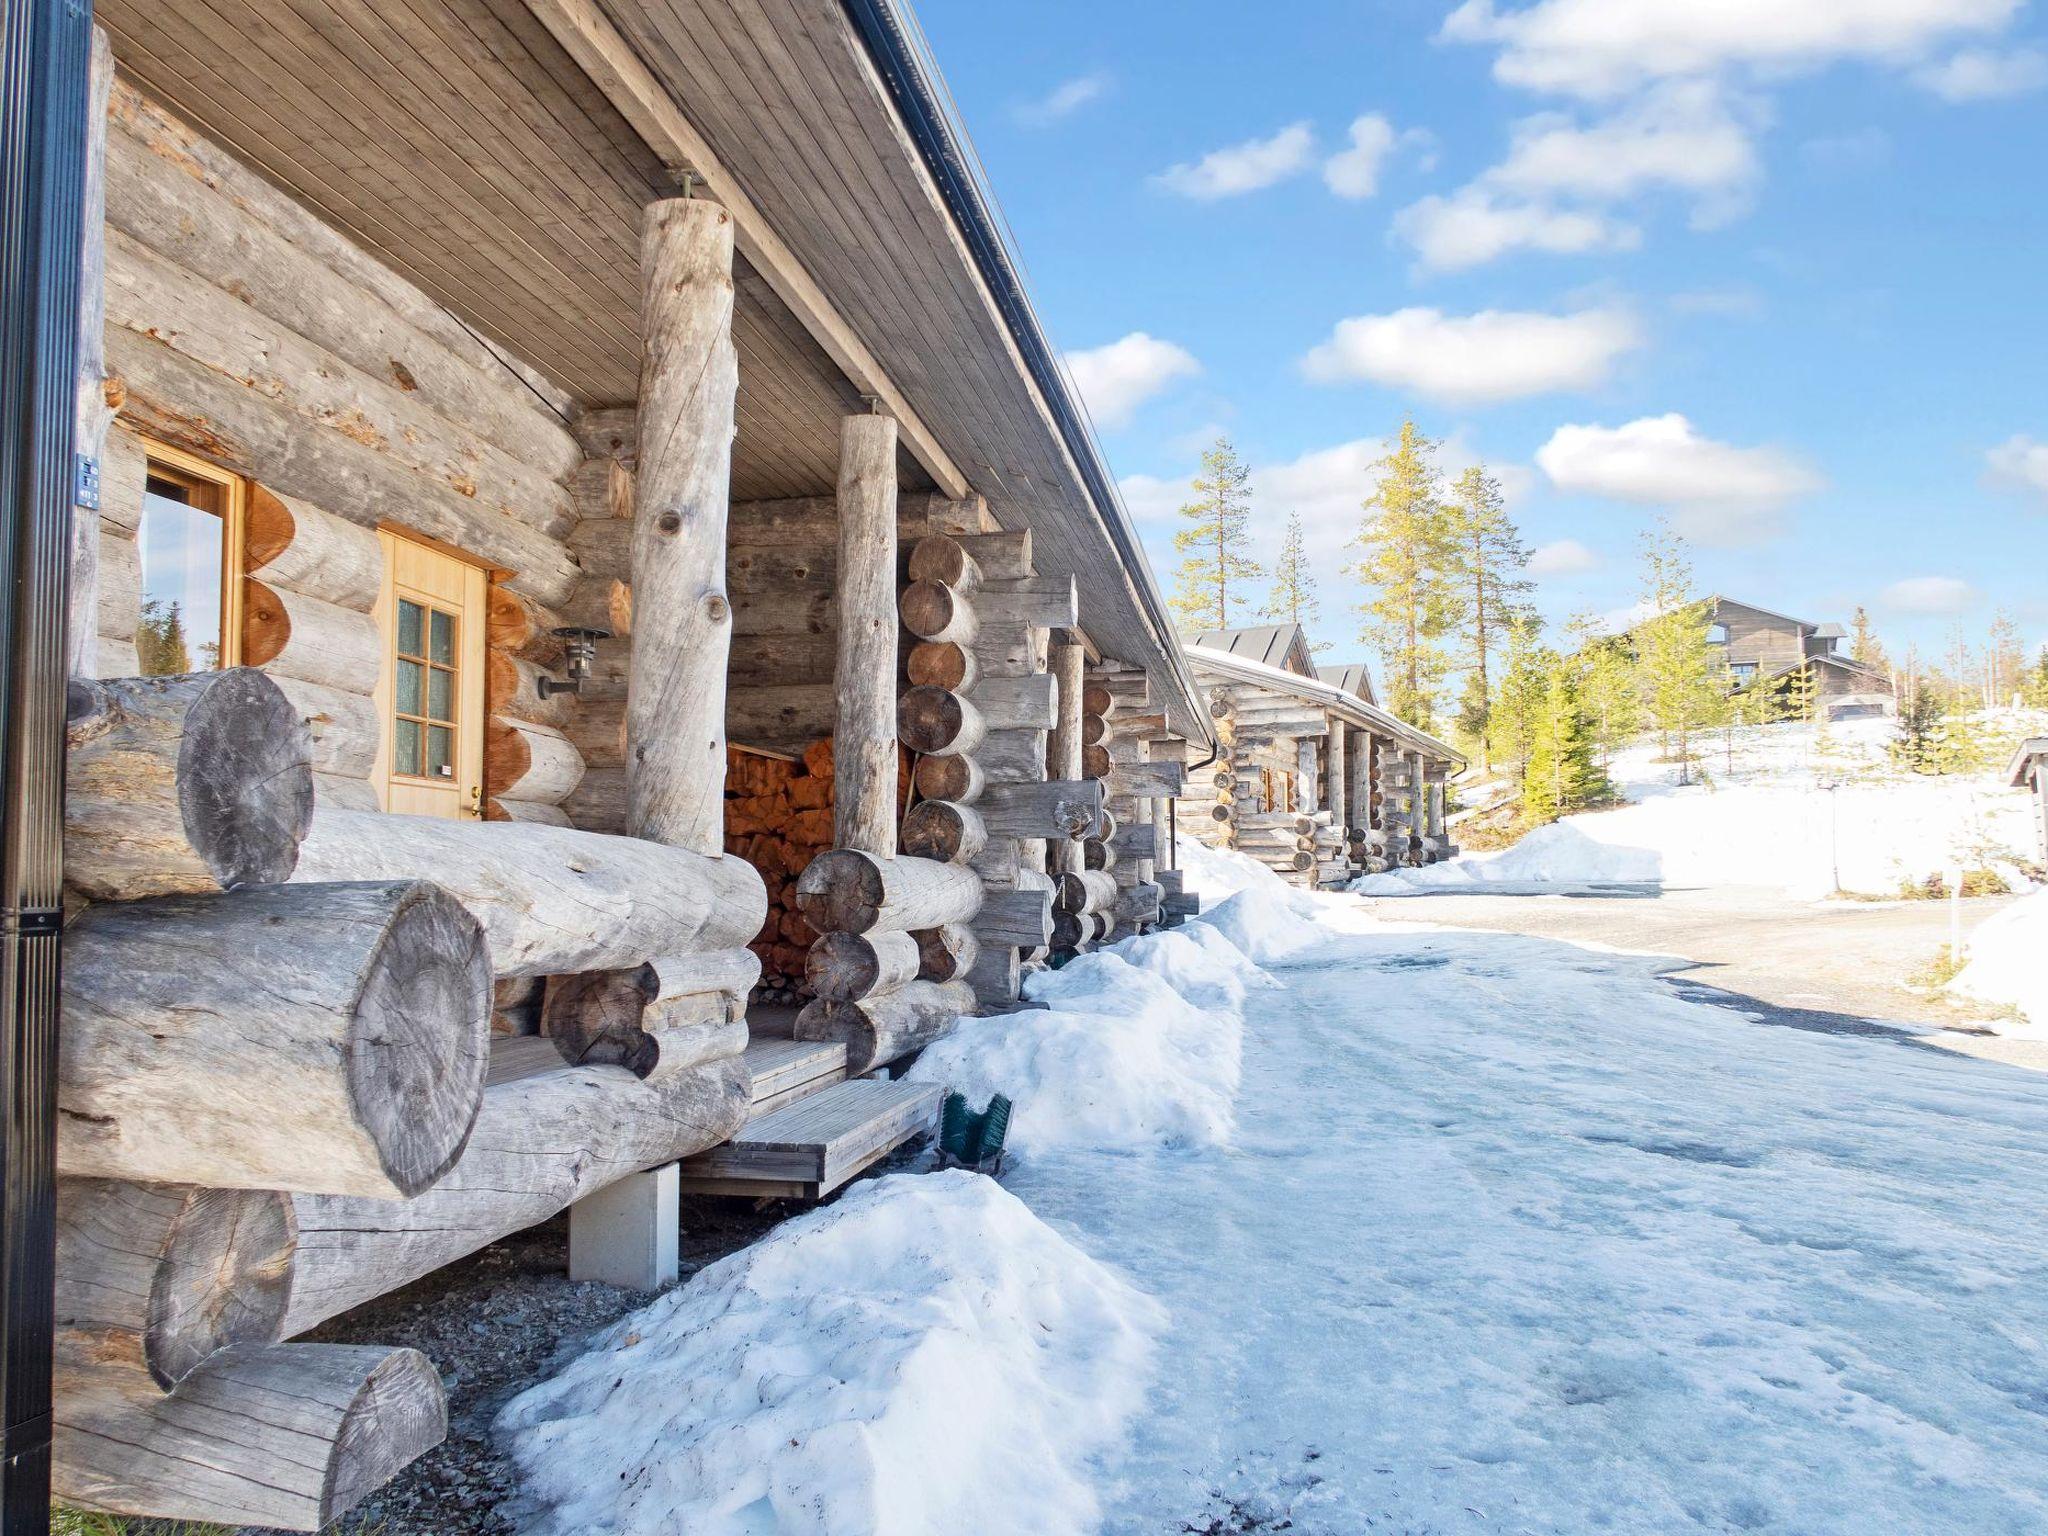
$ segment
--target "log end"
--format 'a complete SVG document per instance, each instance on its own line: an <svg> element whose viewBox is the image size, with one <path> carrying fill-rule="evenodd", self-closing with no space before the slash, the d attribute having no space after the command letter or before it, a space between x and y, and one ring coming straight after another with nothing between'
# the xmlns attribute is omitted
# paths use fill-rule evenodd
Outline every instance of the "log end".
<svg viewBox="0 0 2048 1536"><path fill-rule="evenodd" d="M365 1353L383 1356L366 1374L345 1412L327 1466L320 1518L323 1525L337 1519L447 1436L447 1404L438 1373L424 1354L414 1349L379 1350L365 1346Z"/></svg>
<svg viewBox="0 0 2048 1536"><path fill-rule="evenodd" d="M168 1391L218 1351L241 1341L271 1342L280 1337L289 1302L289 1278L298 1235L292 1200L281 1192L189 1188L152 1283L146 1317L143 1360L153 1378ZM65 1183L89 1183L116 1199L136 1186L97 1180Z"/></svg>

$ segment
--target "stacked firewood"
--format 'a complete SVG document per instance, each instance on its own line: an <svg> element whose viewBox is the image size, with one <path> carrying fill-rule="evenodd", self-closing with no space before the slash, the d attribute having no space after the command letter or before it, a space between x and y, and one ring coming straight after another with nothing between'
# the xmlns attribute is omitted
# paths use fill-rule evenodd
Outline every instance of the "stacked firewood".
<svg viewBox="0 0 2048 1536"><path fill-rule="evenodd" d="M813 995L805 979L808 951L818 936L799 909L796 881L817 855L833 846L834 745L829 737L814 743L797 760L737 747L729 747L725 792L725 849L759 870L768 892L768 912L762 929L749 946L761 962L762 974L755 1000L771 1004L798 1006ZM899 753L899 814L909 794L910 768L908 753Z"/></svg>

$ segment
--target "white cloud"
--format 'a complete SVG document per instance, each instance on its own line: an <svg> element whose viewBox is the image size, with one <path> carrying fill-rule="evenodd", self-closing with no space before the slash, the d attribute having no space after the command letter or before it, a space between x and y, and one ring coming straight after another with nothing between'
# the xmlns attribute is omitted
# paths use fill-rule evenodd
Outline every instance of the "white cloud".
<svg viewBox="0 0 2048 1536"><path fill-rule="evenodd" d="M1315 149L1314 134L1308 122L1300 121L1287 126L1268 138L1251 140L1208 153L1197 162L1176 164L1154 178L1165 189L1196 200L1215 200L1264 189L1304 171L1312 161Z"/></svg>
<svg viewBox="0 0 2048 1536"><path fill-rule="evenodd" d="M1943 576L1921 576L1898 581L1883 590L1882 599L1887 606L1903 612L1923 615L1948 616L1963 613L1976 604L1979 595L1968 582L1959 578Z"/></svg>
<svg viewBox="0 0 2048 1536"><path fill-rule="evenodd" d="M1381 114L1366 114L1355 119L1349 128L1349 146L1326 160L1322 175L1330 190L1340 197L1356 200L1368 199L1377 194L1382 167L1400 139L1390 122Z"/></svg>
<svg viewBox="0 0 2048 1536"><path fill-rule="evenodd" d="M1737 67L1774 75L1817 69L1845 58L1908 65L1961 36L1995 34L2019 12L2023 0L1545 0L1504 11L1492 0L1466 0L1445 21L1441 34L1445 40L1496 45L1495 77L1509 85L1595 97L1615 95L1659 79L1694 78Z"/></svg>
<svg viewBox="0 0 2048 1536"><path fill-rule="evenodd" d="M1137 409L1177 379L1199 375L1202 365L1185 348L1137 331L1103 347L1064 354L1063 362L1096 423L1109 430L1127 426Z"/></svg>
<svg viewBox="0 0 2048 1536"><path fill-rule="evenodd" d="M1755 290L1743 287L1695 290L1672 294L1667 302L1675 313L1741 319L1754 318L1762 314L1765 306L1762 297Z"/></svg>
<svg viewBox="0 0 2048 1536"><path fill-rule="evenodd" d="M1561 113L1546 113L1524 119L1514 126L1508 158L1482 178L1491 187L1533 198L1574 197L1607 203L1661 187L1694 195L1708 222L1719 221L1743 205L1760 172L1752 125L1759 112L1752 106L1740 119L1725 92L1706 81L1681 81L1652 90L1626 109L1586 126Z"/></svg>
<svg viewBox="0 0 2048 1536"><path fill-rule="evenodd" d="M1779 449L1738 447L1702 436L1684 415L1673 413L1610 427L1571 424L1559 428L1536 455L1538 465L1558 489L1639 504L1670 507L1677 531L1703 545L1728 547L1759 542L1778 533L1780 515L1790 502L1821 487L1821 479L1801 461Z"/></svg>
<svg viewBox="0 0 2048 1536"><path fill-rule="evenodd" d="M1111 78L1106 72L1098 71L1065 80L1042 97L1019 105L1014 111L1018 121L1029 127L1046 127L1065 119L1104 96L1110 88Z"/></svg>
<svg viewBox="0 0 2048 1536"><path fill-rule="evenodd" d="M2048 443L2039 442L2025 435L2016 435L2006 442L1989 450L1986 455L1990 478L1996 483L2048 497Z"/></svg>
<svg viewBox="0 0 2048 1536"><path fill-rule="evenodd" d="M1458 405L1490 403L1551 392L1594 388L1608 377L1617 358L1643 344L1639 326L1628 313L1614 309L1596 309L1565 315L1490 310L1467 316L1450 316L1432 308L1406 308L1391 314L1354 317L1339 322L1329 339L1312 349L1302 361L1308 378L1323 383L1370 381Z"/></svg>
<svg viewBox="0 0 2048 1536"><path fill-rule="evenodd" d="M1394 219L1395 231L1415 249L1422 265L1430 270L1451 271L1475 267L1522 249L1557 254L1631 250L1640 245L1640 230L1598 212L1562 209L1535 202L1505 202L1484 186L1472 185L1449 196L1429 196L1401 210Z"/></svg>
<svg viewBox="0 0 2048 1536"><path fill-rule="evenodd" d="M1584 574L1599 568L1603 562L1598 555L1581 542L1571 539L1562 539L1539 546L1532 551L1527 568L1530 575L1541 578Z"/></svg>
<svg viewBox="0 0 2048 1536"><path fill-rule="evenodd" d="M1914 75L1917 83L1949 102L1964 102L2007 97L2028 93L2048 84L2048 54L2038 47L2020 47L2005 51L1985 49L1965 49L1940 62L1921 67Z"/></svg>

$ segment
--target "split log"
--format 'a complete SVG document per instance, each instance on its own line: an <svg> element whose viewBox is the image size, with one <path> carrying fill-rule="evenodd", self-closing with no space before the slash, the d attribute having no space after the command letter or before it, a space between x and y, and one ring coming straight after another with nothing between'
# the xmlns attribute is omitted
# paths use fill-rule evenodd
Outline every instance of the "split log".
<svg viewBox="0 0 2048 1536"><path fill-rule="evenodd" d="M839 478L839 629L833 684L836 701L833 731L835 767L834 843L887 859L896 852L898 762L894 741L900 713L896 696L897 632L893 603L896 575L897 425L892 418L872 414L842 420Z"/></svg>
<svg viewBox="0 0 2048 1536"><path fill-rule="evenodd" d="M493 797L502 801L519 800L544 804L559 804L577 788L585 769L581 755L563 733L545 725L522 720L493 719L485 729L484 776Z"/></svg>
<svg viewBox="0 0 2048 1536"><path fill-rule="evenodd" d="M971 862L987 843L988 835L983 819L976 807L943 800L924 800L912 808L903 821L902 848L907 855L947 863Z"/></svg>
<svg viewBox="0 0 2048 1536"><path fill-rule="evenodd" d="M823 933L808 951L805 976L816 998L847 1003L896 990L917 978L920 966L920 944L907 932L879 931L865 934L838 932Z"/></svg>
<svg viewBox="0 0 2048 1536"><path fill-rule="evenodd" d="M963 695L936 688L916 687L905 690L897 703L898 733L904 744L920 754L955 756L974 753L986 736L986 723L977 706Z"/></svg>
<svg viewBox="0 0 2048 1536"><path fill-rule="evenodd" d="M702 953L661 957L636 967L547 977L541 1010L540 1027L571 1065L619 1065L645 1080L718 1058L710 1053L719 1044L730 1046L718 1055L736 1054L746 1046L743 1027L736 1035L722 1027L743 1021L747 997L761 977L761 962L751 950L736 946Z"/></svg>
<svg viewBox="0 0 2048 1536"><path fill-rule="evenodd" d="M72 1351L117 1370L140 1370L163 1391L172 1388L220 1350L237 1343L270 1343L279 1339L288 1301L286 1263L296 1236L289 1199L274 1191L225 1190L173 1184L63 1177L57 1187L55 1323Z"/></svg>
<svg viewBox="0 0 2048 1536"><path fill-rule="evenodd" d="M987 830L994 835L1073 840L1087 835L1098 825L1104 809L1104 788L1099 780L1079 779L1028 783L1008 783L989 785L977 805Z"/></svg>
<svg viewBox="0 0 2048 1536"><path fill-rule="evenodd" d="M1116 901L1117 887L1113 876L1106 872L1097 870L1069 870L1061 873L1056 879L1055 904L1059 910L1071 912L1099 911L1111 909Z"/></svg>
<svg viewBox="0 0 2048 1536"><path fill-rule="evenodd" d="M980 950L980 944L973 930L961 924L948 924L937 928L918 931L912 935L918 947L919 959L918 974L921 979L933 981L963 980L976 965Z"/></svg>
<svg viewBox="0 0 2048 1536"><path fill-rule="evenodd" d="M799 909L819 934L835 932L867 933L878 929L912 931L970 919L983 898L981 883L972 872L957 865L912 857L885 859L850 849L833 849L821 854L801 873L797 889Z"/></svg>
<svg viewBox="0 0 2048 1536"><path fill-rule="evenodd" d="M249 668L181 676L100 681L74 678L68 692L64 870L69 885L94 900L125 899L286 880L291 875L312 817L314 801L310 734L279 685Z"/></svg>
<svg viewBox="0 0 2048 1536"><path fill-rule="evenodd" d="M913 647L906 660L906 673L913 686L930 686L964 693L973 690L979 677L979 668L974 650L952 641L925 641Z"/></svg>
<svg viewBox="0 0 2048 1536"><path fill-rule="evenodd" d="M89 1510L214 1524L305 1531L321 1530L446 1437L446 1402L438 1372L418 1350L328 1344L231 1347L198 1369L170 1396L157 1395L115 1374L93 1370L90 1362L61 1358L52 1450L52 1492L66 1504Z"/></svg>
<svg viewBox="0 0 2048 1536"><path fill-rule="evenodd" d="M903 590L899 603L903 626L922 641L972 644L978 631L976 598L936 581L915 581Z"/></svg>
<svg viewBox="0 0 2048 1536"><path fill-rule="evenodd" d="M937 534L920 539L912 548L907 565L907 573L912 584L929 582L945 586L957 594L970 595L981 586L982 571L974 557L959 539L951 535Z"/></svg>
<svg viewBox="0 0 2048 1536"><path fill-rule="evenodd" d="M374 683L382 663L383 644L376 621L369 614L282 589L274 589L251 577L243 581L243 664L345 691L361 691L365 681Z"/></svg>
<svg viewBox="0 0 2048 1536"><path fill-rule="evenodd" d="M491 1005L490 964L481 927L450 894L422 881L251 887L210 896L181 895L87 909L67 931L59 1076L58 1159L68 1175L403 1197L425 1190L452 1165L467 1139L482 1093Z"/></svg>
<svg viewBox="0 0 2048 1536"><path fill-rule="evenodd" d="M921 756L915 771L915 781L918 792L923 798L965 804L978 802L985 791L985 776L977 759L961 755L941 754Z"/></svg>
<svg viewBox="0 0 2048 1536"><path fill-rule="evenodd" d="M721 850L725 725L722 709L732 613L723 586L738 361L733 341L732 219L728 211L707 200L679 198L656 201L645 210L642 238L642 369L637 421L638 477L632 531L631 579L636 607L628 700L627 828L634 836L711 856Z"/></svg>
<svg viewBox="0 0 2048 1536"><path fill-rule="evenodd" d="M418 879L435 881L451 892L483 924L495 973L503 978L631 967L653 956L735 947L758 931L767 907L761 875L742 859L698 853L643 840L531 823L474 823L427 817L374 815L322 809L302 849L296 880Z"/></svg>
<svg viewBox="0 0 2048 1536"><path fill-rule="evenodd" d="M617 1066L567 1067L490 1088L464 1155L437 1186L404 1205L328 1196L293 1196L298 1238L289 1267L290 1305L284 1328L288 1337L412 1281L509 1234L527 1228L632 1173L674 1161L730 1138L747 1119L752 1079L742 1059L725 1059L658 1081L642 1081Z"/></svg>
<svg viewBox="0 0 2048 1536"><path fill-rule="evenodd" d="M374 610L382 586L385 558L376 532L298 500L282 497L258 484L250 487L246 511L246 571L272 590L287 590L364 614Z"/></svg>
<svg viewBox="0 0 2048 1536"><path fill-rule="evenodd" d="M974 992L963 982L913 981L893 993L853 1002L816 1001L806 1006L797 1017L794 1033L799 1040L844 1041L848 1049L847 1072L856 1076L918 1051L952 1030L959 1017L974 1012Z"/></svg>
<svg viewBox="0 0 2048 1536"><path fill-rule="evenodd" d="M985 581L974 599L981 622L1028 624L1035 627L1072 629L1079 624L1077 585L1072 574L1053 576L1038 576L1012 581Z"/></svg>
<svg viewBox="0 0 2048 1536"><path fill-rule="evenodd" d="M1049 887L1020 886L1015 888L988 888L983 894L981 906L972 924L984 946L1008 946L1030 950L1050 942L1053 893Z"/></svg>

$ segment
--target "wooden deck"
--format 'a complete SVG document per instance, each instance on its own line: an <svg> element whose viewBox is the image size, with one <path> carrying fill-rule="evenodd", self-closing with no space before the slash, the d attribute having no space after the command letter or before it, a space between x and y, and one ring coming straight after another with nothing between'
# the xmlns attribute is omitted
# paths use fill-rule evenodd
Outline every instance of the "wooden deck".
<svg viewBox="0 0 2048 1536"><path fill-rule="evenodd" d="M732 1141L683 1161L681 1186L684 1193L822 1199L915 1136L935 1131L944 1092L938 1084L861 1080L843 1082L754 1117Z"/></svg>

